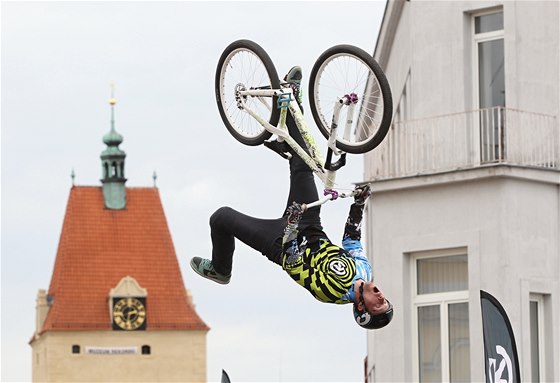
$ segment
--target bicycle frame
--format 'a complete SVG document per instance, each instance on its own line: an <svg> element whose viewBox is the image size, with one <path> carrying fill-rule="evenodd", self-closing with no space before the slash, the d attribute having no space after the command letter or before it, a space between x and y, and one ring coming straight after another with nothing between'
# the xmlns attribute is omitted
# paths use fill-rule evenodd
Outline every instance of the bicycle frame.
<svg viewBox="0 0 560 383"><path fill-rule="evenodd" d="M344 166L346 153L342 152L336 148L336 137L340 112L344 105L349 106L349 112L353 111L355 104L350 95L345 95L335 104L330 134L327 144L328 149L326 163L323 159L314 138L310 133L302 112L298 104L293 97L293 92L291 88L283 88L279 89L264 89L242 90L238 91L238 106L242 108L260 123L267 131L278 136L279 140L284 140L302 159L324 184L324 196L317 201L305 205L304 209L319 205L331 200L353 196L355 192L339 192L334 189L337 170ZM278 106L281 110L278 126L274 126L248 107L244 100L246 96L257 97L278 97ZM309 151L309 155L290 135L286 123L287 111L291 113ZM346 139L350 134L351 120L347 120L344 133ZM337 162L332 163L332 154L341 157ZM268 106L266 102L262 102Z"/></svg>

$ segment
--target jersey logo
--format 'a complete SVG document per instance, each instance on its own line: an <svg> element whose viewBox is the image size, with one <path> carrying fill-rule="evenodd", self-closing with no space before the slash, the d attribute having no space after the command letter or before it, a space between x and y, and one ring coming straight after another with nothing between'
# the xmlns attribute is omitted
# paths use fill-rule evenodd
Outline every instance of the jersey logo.
<svg viewBox="0 0 560 383"><path fill-rule="evenodd" d="M337 275L342 276L346 275L346 270L347 266L344 262L334 259L336 260L332 260L329 264L329 269Z"/></svg>

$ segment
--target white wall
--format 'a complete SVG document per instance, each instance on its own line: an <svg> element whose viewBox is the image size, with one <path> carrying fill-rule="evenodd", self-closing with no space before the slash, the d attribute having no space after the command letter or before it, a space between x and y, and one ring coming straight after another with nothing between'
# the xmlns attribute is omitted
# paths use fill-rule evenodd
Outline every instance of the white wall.
<svg viewBox="0 0 560 383"><path fill-rule="evenodd" d="M370 368L375 367L375 381L411 381L417 377L413 369L415 326L412 319L410 252L459 247L467 247L469 267L469 305L471 345L471 380L484 381L484 364L479 289L486 290L498 298L508 313L515 333L524 381L530 379L529 298L531 292L549 294L547 334L547 380L560 380L560 192L560 172L553 170L540 170L499 165L433 175L387 180L374 183L366 221L368 252L373 259L374 277L396 308L393 323L385 329L368 333L368 362ZM472 22L472 13L495 7L502 7L504 15L506 107L556 116L558 122L560 99L560 1L400 1L389 1L375 56L382 63L393 93L394 110L396 110L409 72L409 120L479 109L474 95L476 87ZM374 156L365 156L365 175L373 164ZM402 10L398 18L394 18L395 10Z"/></svg>
<svg viewBox="0 0 560 383"><path fill-rule="evenodd" d="M369 332L368 341L369 366L375 365L377 381L410 381L416 379L412 368L415 352L411 339L415 338L411 301L412 295L410 253L461 247L467 248L469 267L469 297L471 349L471 380L476 381L484 380L484 362L482 352L482 333L479 294L481 288L498 298L508 313L517 339L521 360L528 355L529 350L520 343L523 335L522 320L529 301L522 299L522 281L551 280L548 288L555 293L555 307L560 307L558 284L551 283L560 280L559 250L558 239L560 216L558 184L524 179L526 172L504 166L498 168L477 169L432 177L429 182L414 181L402 182L398 180L381 182L374 185L374 193L367 211L367 250L373 259L374 277L396 309L394 322L384 330ZM541 170L532 170L530 177L539 177ZM553 327L557 329L560 322L556 312ZM555 336L558 340L558 329Z"/></svg>

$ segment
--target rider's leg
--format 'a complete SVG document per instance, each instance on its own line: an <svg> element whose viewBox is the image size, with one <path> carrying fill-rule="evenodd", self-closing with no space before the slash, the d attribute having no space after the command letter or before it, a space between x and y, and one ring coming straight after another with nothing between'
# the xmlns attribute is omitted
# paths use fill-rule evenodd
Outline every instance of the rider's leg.
<svg viewBox="0 0 560 383"><path fill-rule="evenodd" d="M277 219L262 219L256 218L246 215L228 207L222 207L213 214L210 219L212 246L212 263L216 271L223 275L230 275L232 267L232 263L235 246L235 238L265 255L272 261L278 264L281 264L280 254L274 250L274 245L277 238L280 237L285 226L285 219L281 218Z"/></svg>
<svg viewBox="0 0 560 383"><path fill-rule="evenodd" d="M292 152L292 158L290 161L290 188L286 208L294 202L301 204L313 202L318 200L318 195L313 172L305 162L294 152ZM304 213L299 225L300 231L309 226L315 226L320 230L322 230L320 218L320 205L309 210ZM307 147L291 114L288 114L286 122L290 134L299 145L307 152Z"/></svg>
<svg viewBox="0 0 560 383"><path fill-rule="evenodd" d="M282 250L281 237L286 224L285 218L273 219L260 219L246 215L228 207L224 207L217 210L210 219L212 246L212 263L216 271L223 275L229 276L231 272L236 238L264 255L273 262L282 265ZM290 189L287 202L287 206L291 205L294 201L300 203L308 203L318 200L318 195L313 172L301 158L293 153L290 162ZM300 231L312 227L317 230L322 230L320 218L320 207L314 207L305 212L299 225ZM292 117L288 114L287 125L291 135L302 148L306 148L305 143Z"/></svg>

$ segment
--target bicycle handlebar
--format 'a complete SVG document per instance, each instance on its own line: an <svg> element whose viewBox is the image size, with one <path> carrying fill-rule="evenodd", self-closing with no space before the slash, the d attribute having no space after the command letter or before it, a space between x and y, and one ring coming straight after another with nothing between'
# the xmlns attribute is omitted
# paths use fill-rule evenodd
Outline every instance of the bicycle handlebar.
<svg viewBox="0 0 560 383"><path fill-rule="evenodd" d="M325 195L316 201L306 204L302 204L302 208L304 212L308 209L314 207L319 206L329 201L334 200L338 198L343 198L352 197L356 194L356 190L349 192L344 192L340 193L332 189L325 189Z"/></svg>

